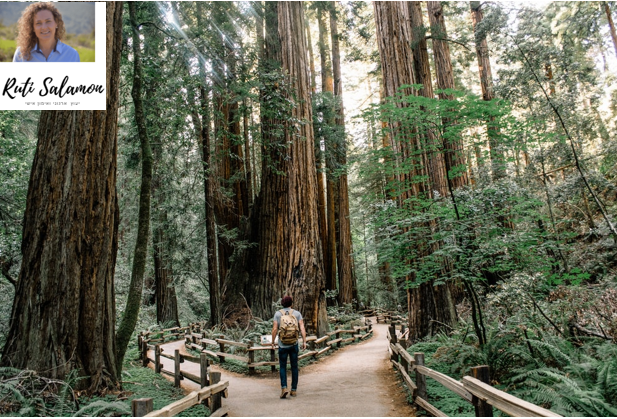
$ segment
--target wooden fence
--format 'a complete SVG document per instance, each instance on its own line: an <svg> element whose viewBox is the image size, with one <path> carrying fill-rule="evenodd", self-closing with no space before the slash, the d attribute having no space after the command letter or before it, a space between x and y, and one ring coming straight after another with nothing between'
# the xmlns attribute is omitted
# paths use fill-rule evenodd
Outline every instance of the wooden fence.
<svg viewBox="0 0 617 419"><path fill-rule="evenodd" d="M429 403L426 385L426 378L428 377L436 381L470 403L474 405L476 417L493 417L493 407L511 416L538 417L560 417L560 415L494 388L489 383L489 371L488 366L480 366L472 368L473 377L466 376L460 381L424 366L424 353L416 353L412 356L406 350L406 340L399 342L394 325L390 325L388 333L389 347L392 365L400 372L404 381L411 392L413 401L431 415L437 417L446 417L446 415ZM415 383L410 377L415 372Z"/></svg>
<svg viewBox="0 0 617 419"><path fill-rule="evenodd" d="M229 382L220 382L220 373L212 372L211 377L212 385L203 387L198 391L193 391L182 399L170 404L159 410L153 411L153 398L148 398L136 399L132 400L132 417L172 417L195 405L202 404L210 409L211 412L210 417L219 417L228 415L228 409L222 406L222 397L227 398Z"/></svg>
<svg viewBox="0 0 617 419"><path fill-rule="evenodd" d="M228 359L233 359L247 365L250 374L254 374L259 366L270 366L272 371L276 371L278 346L264 346L254 343L238 342L226 339L222 336L214 339L206 338L203 331L204 325L200 323L195 323L186 327L180 328L173 328L157 331L142 332L138 336L138 344L140 348L140 356L143 367L148 367L149 363L153 363L155 372L165 374L174 377L174 386L179 387L180 381L186 378L199 384L203 387L208 385L207 372L210 358L223 364ZM308 352L299 356L299 360L309 357L317 358L331 350L334 346L339 347L346 343L363 340L372 335L372 325L370 320L366 319L365 326L356 326L351 329L339 329L329 332L322 337L308 336L307 341ZM184 339L186 348L196 350L200 352L199 356L181 355L177 349L174 354L165 353L161 344ZM186 361L200 364L200 376L194 375L180 367ZM174 360L174 371L165 369L160 362L161 357ZM269 360L256 360L257 354L263 352L269 352ZM148 356L148 350L154 351L154 359Z"/></svg>
<svg viewBox="0 0 617 419"><path fill-rule="evenodd" d="M278 364L277 356L277 346L263 346L257 343L253 344L242 342L237 342L221 338L214 339L206 338L203 333L193 332L185 336L185 344L187 348L200 351L202 356L206 355L219 362L224 363L228 359L233 359L247 365L250 374L255 374L255 367L270 366L273 372ZM316 358L330 350L336 344L338 348L343 344L355 341L363 340L372 335L372 326L368 319L365 326L357 326L352 329L339 329L329 332L322 337L308 336L307 341L308 352L299 356L299 360L310 357ZM269 352L269 360L256 361L256 353ZM234 348L234 353L230 353L230 348Z"/></svg>

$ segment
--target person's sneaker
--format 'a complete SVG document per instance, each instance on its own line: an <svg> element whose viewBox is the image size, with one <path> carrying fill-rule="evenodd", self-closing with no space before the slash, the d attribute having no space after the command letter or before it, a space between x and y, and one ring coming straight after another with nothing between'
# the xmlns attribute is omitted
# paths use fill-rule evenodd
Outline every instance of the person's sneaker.
<svg viewBox="0 0 617 419"><path fill-rule="evenodd" d="M281 394L280 398L282 399L286 398L286 397L289 393L287 389L288 388L283 388L282 387Z"/></svg>
<svg viewBox="0 0 617 419"><path fill-rule="evenodd" d="M292 397L296 397L297 393L296 394L296 390L291 390L290 395Z"/></svg>

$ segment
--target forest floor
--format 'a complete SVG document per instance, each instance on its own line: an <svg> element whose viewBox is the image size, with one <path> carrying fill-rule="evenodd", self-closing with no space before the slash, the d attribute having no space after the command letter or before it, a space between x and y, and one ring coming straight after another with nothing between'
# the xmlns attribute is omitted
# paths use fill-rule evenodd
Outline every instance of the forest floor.
<svg viewBox="0 0 617 419"><path fill-rule="evenodd" d="M262 373L257 376L248 376L231 372L214 365L210 368L222 372L221 381L229 381L228 399L223 399L223 405L229 409L229 417L281 417L285 416L298 417L310 416L319 417L388 417L415 416L415 409L407 401L407 393L390 364L386 335L387 325L376 323L373 318L373 337L361 343L346 346L310 365L303 367L300 371L297 397L280 399L279 371ZM171 353L178 348L184 353L184 340L162 345L166 353ZM181 367L199 376L199 365L186 362ZM184 379L181 386L187 391L197 390L199 385ZM173 360L161 358L165 369L173 370ZM289 369L287 379L291 382Z"/></svg>

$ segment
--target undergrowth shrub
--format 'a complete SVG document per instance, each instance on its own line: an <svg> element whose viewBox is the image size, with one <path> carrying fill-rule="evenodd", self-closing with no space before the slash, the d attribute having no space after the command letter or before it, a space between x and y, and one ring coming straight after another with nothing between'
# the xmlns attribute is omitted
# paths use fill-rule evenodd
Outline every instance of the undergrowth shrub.
<svg viewBox="0 0 617 419"><path fill-rule="evenodd" d="M448 334L434 335L429 341L416 343L408 349L409 353L424 352L427 366L457 379L469 374L473 366L488 365L492 385L511 394L564 416L617 416L617 347L605 330L612 332L611 324L617 320L616 302L610 298L616 293L613 284L609 282L600 285L586 284L549 286L541 274L529 275L520 272L489 291L483 308L485 317L492 320L487 326L487 343L480 346L467 317L461 318L459 324ZM434 405L448 415L473 415L473 410L467 410L463 407L469 404L429 378L427 382L429 398ZM573 325L584 326L597 335L590 336Z"/></svg>

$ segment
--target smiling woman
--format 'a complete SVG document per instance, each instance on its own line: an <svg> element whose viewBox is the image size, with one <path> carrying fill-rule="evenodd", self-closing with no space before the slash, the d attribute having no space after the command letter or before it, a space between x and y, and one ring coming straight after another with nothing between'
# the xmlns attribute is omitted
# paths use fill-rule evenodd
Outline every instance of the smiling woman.
<svg viewBox="0 0 617 419"><path fill-rule="evenodd" d="M18 23L19 33L17 40L18 46L13 59L14 62L80 62L79 53L73 48L65 44L61 40L65 33L64 21L58 10L51 2L39 2L28 6L24 11Z"/></svg>

